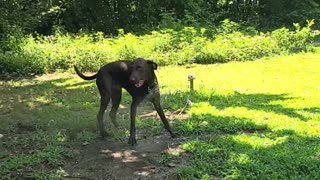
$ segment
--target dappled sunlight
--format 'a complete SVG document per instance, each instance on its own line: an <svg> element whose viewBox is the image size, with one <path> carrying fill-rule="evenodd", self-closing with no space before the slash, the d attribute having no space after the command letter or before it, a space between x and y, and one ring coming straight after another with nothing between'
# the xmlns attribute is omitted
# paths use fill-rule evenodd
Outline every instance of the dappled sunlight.
<svg viewBox="0 0 320 180"><path fill-rule="evenodd" d="M243 165L247 165L251 163L252 163L253 160L250 157L247 153L238 153L240 154L234 153L230 153L230 157L229 161L228 159L229 163L233 164L231 163L235 163Z"/></svg>
<svg viewBox="0 0 320 180"><path fill-rule="evenodd" d="M226 97L210 97L214 100L208 102L202 101L195 103L189 111L191 118L195 121L194 124L187 123L190 131L194 125L199 126L198 128L206 128L213 129L209 126L217 126L222 119L226 122L220 122L226 125L230 122L234 123L238 122L243 125L239 126L240 129L245 128L244 124L252 124L263 127L264 126L273 131L284 130L292 130L302 135L303 134L312 136L315 135L320 135L320 123L317 119L320 115L314 112L312 117L310 117L310 112L296 109L292 109L279 106L275 106L274 102L285 101L286 98L278 97L283 100L277 100L277 98L273 98L270 100L266 99L259 103L259 98L253 97L251 98L257 101L248 101L242 97L251 96L255 95L245 95L241 96L237 94L234 96L240 96L233 100L234 97L230 96ZM260 95L263 96L268 96L272 97L272 95ZM222 102L222 98L226 98L226 100ZM312 111L318 112L317 108ZM284 110L277 110L281 107ZM312 121L312 125L310 127L310 121ZM231 106L227 106L229 102ZM262 102L266 100L266 103Z"/></svg>
<svg viewBox="0 0 320 180"><path fill-rule="evenodd" d="M210 113L214 114L218 112L220 110L218 110L208 102L200 102L195 104L193 104L195 105L191 108L190 113L194 115L198 115Z"/></svg>
<svg viewBox="0 0 320 180"><path fill-rule="evenodd" d="M180 173L177 169L183 169L185 164L178 164L182 161L188 162L185 173L194 173L191 177L201 177L206 174L222 177L239 178L265 176L283 178L285 172L292 171L297 172L296 177L306 172L313 175L317 172L319 161L320 113L319 98L315 86L316 78L311 78L312 82L302 83L302 87L298 88L299 82L306 79L301 77L295 82L291 79L284 81L289 75L282 77L279 69L275 68L275 62L263 62L233 63L222 65L194 66L189 68L183 67L161 67L157 72L161 89L161 103L173 129L178 135L178 139L170 139L151 103L143 103L138 107L137 122L137 131L138 145L134 147L125 145L129 134L129 114L131 99L130 95L124 91L121 107L117 116L119 128L114 128L106 112L105 118L107 131L110 135L106 141L97 141L98 145L94 142L99 136L96 126L96 114L99 108L99 94L94 81L84 81L77 77L53 78L49 79L1 82L0 93L6 96L0 96L0 125L4 131L4 137L9 133L25 133L24 129L39 130L62 132L61 139L73 142L79 141L81 147L74 147L81 150L81 157L77 157L77 162L63 169L71 175L77 174L76 170L82 170L91 178L97 170L103 177L105 170L114 177L121 177L126 173L132 177L149 178L161 171L160 167L175 174ZM190 92L187 75L196 75L195 91ZM268 76L258 80L262 69ZM303 76L307 75L303 69L298 72ZM185 155L190 156L190 159L184 160ZM242 69L236 72L234 66ZM287 60L281 64L286 65ZM89 167L95 167L94 171ZM276 75L271 76L272 72Z"/></svg>
<svg viewBox="0 0 320 180"><path fill-rule="evenodd" d="M122 168L127 166L128 167L135 169L134 171L133 169L133 174L126 174L126 176L129 176L148 177L155 173L155 166L151 164L147 164L143 162L146 160L144 159L149 158L147 153L141 153L136 150L129 149L125 150L117 150L103 149L99 152L103 155L101 156L105 156L108 158L112 158L110 160L114 162L114 168L120 170L119 172L117 173L121 174L120 169L122 166Z"/></svg>
<svg viewBox="0 0 320 180"><path fill-rule="evenodd" d="M112 157L113 158L121 161L122 162L126 163L133 162L141 161L137 155L136 156L137 152L138 151L132 150L116 151L112 151L108 149L103 149L105 150L101 150L101 154L102 153ZM140 155L143 157L144 157L147 155L145 154Z"/></svg>
<svg viewBox="0 0 320 180"><path fill-rule="evenodd" d="M307 118L307 119L311 119L308 121L320 121L320 111L319 113L320 107L319 109L317 108L306 108L302 109L299 109L297 112L301 115Z"/></svg>
<svg viewBox="0 0 320 180"><path fill-rule="evenodd" d="M270 175L281 179L291 177L295 177L302 173L305 176L316 176L318 172L319 159L317 159L319 153L314 149L317 145L320 137L307 137L301 136L290 130L282 130L284 131L268 132L246 133L225 135L221 134L216 136L209 140L203 139L191 141L183 145L183 149L192 154L195 158L190 163L192 168L188 171L200 175L205 172L214 175L221 174L225 177L240 179L247 179L248 177L257 176L264 178L270 177ZM303 168L309 172L308 174L304 174L305 171L300 171L299 168ZM293 173L288 176L284 170L289 170ZM266 173L261 174L257 169L262 169ZM198 169L195 173L193 168ZM307 142L309 147L305 147ZM279 171L279 168L284 169Z"/></svg>
<svg viewBox="0 0 320 180"><path fill-rule="evenodd" d="M184 138L180 138L172 139L167 136L154 136L152 137L139 139L137 146L131 146L123 142L118 142L110 139L106 141L96 141L84 147L81 151L81 155L78 160L79 161L67 165L64 169L68 175L77 177L78 173L86 177L94 177L100 179L106 178L111 179L140 179L158 177L155 179L167 179L168 174L173 174L180 165L171 163L171 167L165 164L170 164L171 160L169 159L162 159L170 156L180 157L184 152L180 145L182 143L186 141ZM160 163L164 163L165 166L160 167ZM102 174L98 174L95 172L103 172ZM106 172L111 175L106 176ZM95 171L91 171L93 167ZM162 173L163 171L167 173Z"/></svg>
<svg viewBox="0 0 320 180"><path fill-rule="evenodd" d="M248 132L252 133L253 132L257 132L270 131L270 130L267 124L260 124L256 123L251 119L243 117L242 118L234 116L221 116L217 114L205 113L200 114L193 114L189 120L185 121L177 121L175 128L178 131L183 134L196 134L208 132L220 132L231 133Z"/></svg>
<svg viewBox="0 0 320 180"><path fill-rule="evenodd" d="M95 88L95 81L84 81L79 79L79 80L70 79L66 81L61 83L61 82L54 83L57 87L61 87L66 89L67 90L75 90L80 89Z"/></svg>
<svg viewBox="0 0 320 180"><path fill-rule="evenodd" d="M3 121L0 122L5 124L9 122L16 123L16 121L28 124L36 124L39 128L50 129L67 129L69 134L70 135L75 136L77 132L83 129L91 129L96 126L95 123L95 117L97 102L97 97L91 94L97 94L96 89L86 90L88 88L72 89L67 89L67 87L73 87L73 83L82 82L71 79L57 79L53 77L48 78L39 78L23 81L12 81L2 82L4 88L1 88L0 93L3 94L8 94L8 96L0 96L1 106L4 106L0 110L0 117ZM13 96L9 96L10 93ZM53 123L47 123L49 122L55 122ZM14 119L15 121L9 120Z"/></svg>
<svg viewBox="0 0 320 180"><path fill-rule="evenodd" d="M256 149L257 150L265 148L269 148L276 145L284 143L288 140L288 136L278 137L274 138L276 139L271 139L267 137L264 137L258 134L256 135L254 134L250 135L244 134L240 134L242 135L237 135L232 137L235 142L249 145L252 149Z"/></svg>
<svg viewBox="0 0 320 180"><path fill-rule="evenodd" d="M58 87L67 87L72 85L73 86L74 86L78 83L82 83L87 81L80 80L82 79L75 77L71 79L66 79L63 81L53 81L52 84Z"/></svg>
<svg viewBox="0 0 320 180"><path fill-rule="evenodd" d="M50 96L52 95L45 95L47 96L43 96L35 98L34 101L40 104L50 104L48 103L52 102L52 98Z"/></svg>
<svg viewBox="0 0 320 180"><path fill-rule="evenodd" d="M182 100L186 99L190 99L195 105L199 103L209 103L208 108L212 106L220 111L229 108L243 107L252 110L262 111L267 112L271 112L276 114L283 115L287 116L291 118L297 118L303 121L306 121L306 118L297 112L300 109L283 106L280 102L286 102L287 100L296 99L286 94L253 94L233 92L228 95L222 94L222 95L216 92L212 91L203 91L197 92L192 93L188 92L180 92L168 94L164 94L164 102L171 103L170 100L173 100L173 97ZM204 104L202 108L205 108ZM317 108L316 106L311 108ZM177 103L174 105L178 105Z"/></svg>
<svg viewBox="0 0 320 180"><path fill-rule="evenodd" d="M301 168L310 173L303 175L312 177L316 176L319 163L317 151L315 149L318 145L320 134L319 111L319 107L315 106L304 108L295 108L286 106L286 103L296 101L305 100L302 98L293 98L286 94L242 94L237 92L227 95L221 95L216 92L211 93L194 93L178 94L179 97L191 99L193 106L187 111L191 115L190 119L182 124L177 121L175 129L183 134L204 134L209 132L211 137L189 142L183 145L184 149L196 158L190 162L192 168L182 170L185 174L185 171L196 174L195 176L200 176L204 173L239 179L245 179L248 177L267 177L268 175L282 179L289 176L284 175L288 169L296 173L289 175L295 177L304 172L299 169ZM264 175L253 169L263 169ZM284 170L279 171L279 167L284 168Z"/></svg>

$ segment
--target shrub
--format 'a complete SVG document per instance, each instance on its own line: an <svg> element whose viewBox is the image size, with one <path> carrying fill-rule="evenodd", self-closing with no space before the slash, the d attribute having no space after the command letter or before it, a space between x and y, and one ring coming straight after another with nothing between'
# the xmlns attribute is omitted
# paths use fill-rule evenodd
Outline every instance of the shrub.
<svg viewBox="0 0 320 180"><path fill-rule="evenodd" d="M296 52L303 51L307 50L308 46L312 44L313 40L317 34L313 33L311 28L314 24L314 20L308 21L307 22L307 26L302 28L301 27L298 23L294 23L295 31L290 31L289 29L285 28L278 29L272 32L271 36L273 40L277 43L280 50L284 52Z"/></svg>
<svg viewBox="0 0 320 180"><path fill-rule="evenodd" d="M153 31L149 34L141 36L134 35L130 33L125 33L121 28L117 37L104 37L103 33L72 35L58 30L53 36L39 36L35 37L29 36L23 39L18 40L13 38L10 51L0 53L0 73L9 72L15 72L20 74L29 73L43 73L52 72L61 69L65 70L70 68L75 64L82 67L85 71L96 71L104 64L121 59L133 59L139 57L150 59L161 65L197 63L222 63L232 61L240 61L253 60L265 56L269 56L277 54L296 52L308 50L316 34L312 32L311 27L315 22L309 20L306 27L301 28L299 24L295 24L295 30L291 31L286 28L278 29L269 33L258 33L249 28L242 30L238 24L227 20L218 29L210 29L189 27L185 27L178 31L168 29L157 31Z"/></svg>

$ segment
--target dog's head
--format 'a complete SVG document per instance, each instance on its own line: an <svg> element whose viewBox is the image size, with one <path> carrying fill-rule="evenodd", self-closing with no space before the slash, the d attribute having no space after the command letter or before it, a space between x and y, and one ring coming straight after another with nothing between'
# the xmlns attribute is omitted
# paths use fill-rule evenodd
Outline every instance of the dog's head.
<svg viewBox="0 0 320 180"><path fill-rule="evenodd" d="M143 86L147 81L151 81L155 79L154 69L155 70L156 70L158 66L157 64L152 61L143 59L142 58L138 58L131 62L131 69L132 69L130 77L130 82L135 85L135 87L139 88Z"/></svg>

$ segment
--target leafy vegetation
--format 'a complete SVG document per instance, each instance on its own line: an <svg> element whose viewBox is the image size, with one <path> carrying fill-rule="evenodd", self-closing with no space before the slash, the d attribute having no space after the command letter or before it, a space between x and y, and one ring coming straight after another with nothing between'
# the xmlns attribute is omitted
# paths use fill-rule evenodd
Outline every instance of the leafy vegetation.
<svg viewBox="0 0 320 180"><path fill-rule="evenodd" d="M64 0L52 0L48 1L36 0L8 0L0 2L0 28L1 40L7 40L7 34L13 35L15 33L28 34L36 32L46 35L51 35L57 26L63 27L69 32L75 33L80 31L93 32L101 31L107 34L115 34L118 28L123 28L130 32L143 32L147 30L158 28L171 28L184 26L207 27L211 27L228 18L236 22L246 24L260 28L278 28L284 26L289 27L295 22L302 24L307 19L318 19L320 14L319 9L319 2L312 0L289 0L267 1L224 0L206 0L188 1L168 0L164 1L160 0L147 1L143 0L116 0L110 1L104 0L94 1L80 0L76 1ZM1 43L1 47L5 47L5 43Z"/></svg>
<svg viewBox="0 0 320 180"><path fill-rule="evenodd" d="M151 59L160 65L171 65L197 63L205 64L221 62L254 60L261 57L285 54L292 52L313 51L312 44L315 37L318 33L313 32L311 28L314 24L314 21L308 21L307 27L302 27L298 24L294 24L296 28L293 32L286 28L279 29L266 33L260 33L251 29L241 29L238 24L229 20L225 20L218 29L197 29L193 27L186 27L179 31L171 29L157 31L141 36L134 35L130 33L125 34L121 28L119 31L119 35L115 37L105 38L101 32L92 35L82 34L77 36L69 34L64 34L59 31L53 36L40 36L34 37L30 36L24 39L19 39L13 38L10 44L13 50L0 53L0 73L10 73L25 74L29 73L38 74L52 72L59 70L67 70L75 64L81 66L84 70L95 71L103 65L109 62L121 59L131 59L139 57L143 57L147 59Z"/></svg>
<svg viewBox="0 0 320 180"><path fill-rule="evenodd" d="M161 67L157 72L162 95L162 103L166 111L173 112L182 109L185 105L187 100L191 101L192 107L188 107L185 112L189 116L184 120L174 120L173 127L180 136L188 140L181 146L186 152L185 156L164 154L158 163L163 164L170 162L177 164L187 156L185 165L177 170L177 178L182 179L208 179L217 178L240 179L319 179L320 157L319 139L320 135L320 100L318 83L320 79L318 71L320 67L319 54L298 54L300 55L283 56L247 62L233 62L224 64L175 66ZM75 158L78 146L84 143L90 143L97 138L95 115L99 105L96 87L93 82L85 82L66 73L59 73L52 75L46 75L34 79L19 81L0 81L0 93L7 96L0 96L0 129L2 134L0 150L0 175L4 178L57 178L64 174L64 162ZM126 143L128 132L128 114L120 111L118 118L120 126L118 130L112 128L111 122L107 121L107 127L112 139L121 143ZM137 124L137 131L145 131L147 137L166 133L159 122L152 119L147 120L140 118ZM189 74L195 75L195 92L189 92L187 77ZM122 105L127 107L131 98L125 93L123 97Z"/></svg>

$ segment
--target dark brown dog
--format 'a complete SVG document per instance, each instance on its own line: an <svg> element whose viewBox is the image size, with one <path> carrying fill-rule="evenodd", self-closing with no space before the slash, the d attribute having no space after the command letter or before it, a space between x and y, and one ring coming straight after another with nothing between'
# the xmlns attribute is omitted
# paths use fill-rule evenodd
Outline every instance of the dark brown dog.
<svg viewBox="0 0 320 180"><path fill-rule="evenodd" d="M132 145L137 144L136 137L135 119L136 117L137 106L146 98L152 102L165 127L172 137L176 137L172 131L160 104L160 96L158 82L154 70L157 69L157 64L151 61L140 58L133 61L119 61L107 64L103 67L93 76L85 76L74 66L76 72L83 80L91 80L96 79L96 83L101 97L100 105L100 109L97 115L98 125L99 130L102 137L106 137L107 133L104 127L103 116L109 102L112 98L112 107L109 115L114 125L117 127L116 117L116 113L119 106L122 94L120 89L124 88L132 96L132 100L130 114L130 135L128 143Z"/></svg>

